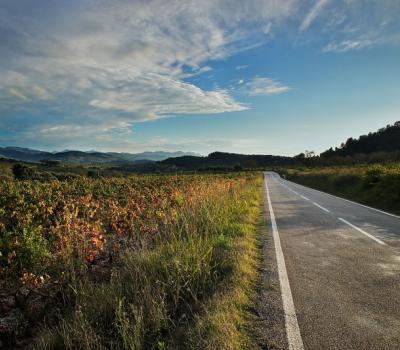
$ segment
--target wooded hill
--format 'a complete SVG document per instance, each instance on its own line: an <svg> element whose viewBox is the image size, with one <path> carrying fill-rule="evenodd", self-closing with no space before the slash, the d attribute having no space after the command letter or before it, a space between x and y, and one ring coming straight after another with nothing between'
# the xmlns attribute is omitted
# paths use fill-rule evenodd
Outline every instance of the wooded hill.
<svg viewBox="0 0 400 350"><path fill-rule="evenodd" d="M367 135L361 135L358 139L350 138L338 148L331 148L319 155L323 158L352 156L356 154L369 154L377 152L391 152L400 151L400 121L398 121L392 125L387 125L386 127L382 128L375 132L371 132Z"/></svg>
<svg viewBox="0 0 400 350"><path fill-rule="evenodd" d="M267 166L280 165L286 165L293 164L294 159L291 157L268 155L247 155L231 153L218 152L214 152L204 157L185 156L176 158L170 158L158 163L167 166L173 166L179 169L190 170L201 170L224 169L231 168L235 170L263 168Z"/></svg>

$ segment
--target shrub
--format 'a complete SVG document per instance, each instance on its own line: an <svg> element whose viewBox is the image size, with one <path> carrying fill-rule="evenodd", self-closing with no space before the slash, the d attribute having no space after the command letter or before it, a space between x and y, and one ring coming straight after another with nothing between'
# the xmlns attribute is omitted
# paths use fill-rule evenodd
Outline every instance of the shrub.
<svg viewBox="0 0 400 350"><path fill-rule="evenodd" d="M33 167L27 166L23 164L18 163L14 165L12 169L13 173L15 179L20 180L27 180L35 178L35 177L37 173L35 169Z"/></svg>

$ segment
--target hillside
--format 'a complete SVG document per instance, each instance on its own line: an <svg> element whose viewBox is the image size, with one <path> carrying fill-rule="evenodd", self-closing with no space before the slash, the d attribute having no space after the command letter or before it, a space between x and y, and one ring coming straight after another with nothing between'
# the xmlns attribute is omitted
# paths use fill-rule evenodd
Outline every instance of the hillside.
<svg viewBox="0 0 400 350"><path fill-rule="evenodd" d="M277 165L287 165L293 163L293 158L289 157L268 155L247 155L231 153L218 152L214 152L205 157L201 157L185 156L177 158L169 158L159 163L165 165L174 166L180 169L189 170L193 170L213 168L262 168L266 166Z"/></svg>
<svg viewBox="0 0 400 350"><path fill-rule="evenodd" d="M350 138L338 148L333 149L333 148L321 153L320 157L327 158L337 156L341 157L346 156L352 156L356 154L369 154L379 152L391 152L400 151L400 120L392 125L387 125L386 127L382 128L375 132L372 132L367 135L361 135L358 139Z"/></svg>

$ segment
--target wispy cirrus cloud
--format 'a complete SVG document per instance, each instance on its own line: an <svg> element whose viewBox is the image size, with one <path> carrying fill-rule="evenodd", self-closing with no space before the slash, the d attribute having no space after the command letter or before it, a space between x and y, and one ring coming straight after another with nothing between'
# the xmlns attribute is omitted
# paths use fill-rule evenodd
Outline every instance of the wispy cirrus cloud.
<svg viewBox="0 0 400 350"><path fill-rule="evenodd" d="M306 15L300 25L299 29L302 31L306 30L312 23L317 17L323 9L329 2L331 0L317 0L317 1L311 9Z"/></svg>
<svg viewBox="0 0 400 350"><path fill-rule="evenodd" d="M314 0L304 6L305 14L299 25L299 31L301 35L297 37L298 42L304 40L309 43L310 38L305 37L305 32L309 33L313 40L321 43L323 52L337 52L342 53L354 50L358 50L384 44L393 44L400 31L400 23L397 19L400 14L400 1L385 0L373 2L366 2L362 0Z"/></svg>
<svg viewBox="0 0 400 350"><path fill-rule="evenodd" d="M374 41L370 39L361 39L357 40L344 40L340 42L334 42L330 43L323 48L322 51L325 52L346 52L352 50L359 50L368 47L372 46L374 43Z"/></svg>

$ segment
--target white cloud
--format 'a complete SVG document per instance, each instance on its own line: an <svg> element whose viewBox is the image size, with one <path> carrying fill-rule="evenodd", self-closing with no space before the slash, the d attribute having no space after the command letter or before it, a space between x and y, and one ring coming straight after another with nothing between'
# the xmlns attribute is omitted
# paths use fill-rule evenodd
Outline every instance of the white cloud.
<svg viewBox="0 0 400 350"><path fill-rule="evenodd" d="M306 6L307 10L299 26L300 35L296 38L297 43L304 41L305 43L316 42L320 43L323 52L346 52L352 50L358 50L374 46L385 44L394 45L395 38L400 31L397 18L400 16L400 2L391 0L372 1L356 0L314 0L312 7ZM305 31L311 27L312 25L312 30Z"/></svg>
<svg viewBox="0 0 400 350"><path fill-rule="evenodd" d="M40 100L47 100L51 99L51 96L49 92L40 86L39 86L35 84L30 87L30 91L32 95L36 98Z"/></svg>
<svg viewBox="0 0 400 350"><path fill-rule="evenodd" d="M117 87L111 91L105 92L98 98L90 101L90 105L98 108L133 113L135 120L140 120L153 119L164 115L179 114L196 114L205 113L209 114L243 110L247 108L230 97L227 91L223 90L205 91L193 85L167 76L151 74L145 78L140 77L133 83L128 83L121 88ZM147 101L145 105L142 101Z"/></svg>
<svg viewBox="0 0 400 350"><path fill-rule="evenodd" d="M238 102L224 89L205 90L187 81L187 78L212 70L208 62L226 57L258 43L257 28L271 27L271 22L286 18L292 11L295 0L252 0L245 3L238 0L231 3L221 0L205 0L201 2L174 0L166 2L162 0L137 1L119 0L106 0L101 2L89 0L76 2L43 0L35 5L35 12L31 2L17 3L13 0L4 0L0 6L0 75L0 111L3 116L24 110L37 116L44 111L55 114L59 125L73 127L76 123L90 124L100 132L104 123L117 125L121 120L128 124L175 114L219 113L245 110L245 106ZM35 121L42 128L53 127L53 121L32 118L27 127L32 128ZM10 119L3 118L3 125Z"/></svg>
<svg viewBox="0 0 400 350"><path fill-rule="evenodd" d="M317 1L311 9L307 14L303 20L300 26L300 31L303 31L309 27L323 9L328 3L331 0L317 0Z"/></svg>
<svg viewBox="0 0 400 350"><path fill-rule="evenodd" d="M17 97L15 98L22 100L22 101L26 101L30 100L26 96L16 89L14 88L8 88L7 90L8 94L12 97Z"/></svg>
<svg viewBox="0 0 400 350"><path fill-rule="evenodd" d="M346 52L351 50L362 49L373 45L375 43L371 40L367 40L369 39L361 40L344 40L340 42L333 42L329 44L322 49L323 52Z"/></svg>
<svg viewBox="0 0 400 350"><path fill-rule="evenodd" d="M244 84L244 86L242 89L243 92L251 96L262 95L272 95L285 93L291 90L291 87L285 85L271 78L265 77L257 77L252 80Z"/></svg>

